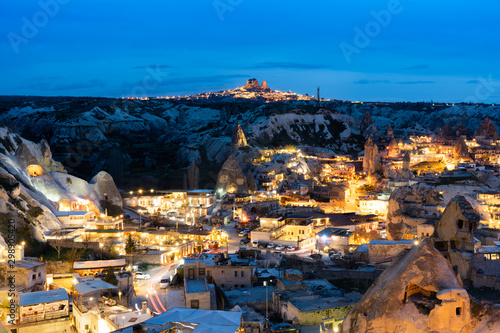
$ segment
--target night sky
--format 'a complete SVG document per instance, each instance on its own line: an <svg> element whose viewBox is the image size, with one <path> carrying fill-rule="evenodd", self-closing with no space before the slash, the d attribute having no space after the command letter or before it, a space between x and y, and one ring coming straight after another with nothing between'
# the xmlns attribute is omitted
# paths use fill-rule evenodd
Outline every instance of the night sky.
<svg viewBox="0 0 500 333"><path fill-rule="evenodd" d="M317 85L321 87L322 97L349 100L374 101L428 101L459 102L473 100L488 103L500 103L500 52L498 16L500 5L499 1L449 1L445 0L357 1L318 0L312 1L210 0L196 1L65 0L17 1L3 1L0 5L0 25L2 40L0 47L0 95L93 96L123 97L132 95L171 96L228 89L243 85L248 78L265 79L272 89L315 94Z"/></svg>

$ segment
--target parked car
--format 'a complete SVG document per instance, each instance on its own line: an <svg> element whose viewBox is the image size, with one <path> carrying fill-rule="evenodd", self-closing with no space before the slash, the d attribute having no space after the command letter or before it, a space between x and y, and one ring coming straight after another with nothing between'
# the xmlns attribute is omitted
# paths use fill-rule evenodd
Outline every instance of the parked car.
<svg viewBox="0 0 500 333"><path fill-rule="evenodd" d="M267 247L267 244L263 242L259 242L258 244L258 248L262 248L263 249Z"/></svg>
<svg viewBox="0 0 500 333"><path fill-rule="evenodd" d="M168 276L164 276L160 279L159 284L160 288L163 289L167 288L169 286L171 279L171 277L167 275Z"/></svg>
<svg viewBox="0 0 500 333"><path fill-rule="evenodd" d="M276 245L275 248L275 250L280 251L284 250L284 246L282 245Z"/></svg>
<svg viewBox="0 0 500 333"><path fill-rule="evenodd" d="M295 247L291 246L286 246L287 251L294 251L297 249Z"/></svg>
<svg viewBox="0 0 500 333"><path fill-rule="evenodd" d="M272 243L268 243L267 246L268 249L273 249L276 245Z"/></svg>
<svg viewBox="0 0 500 333"><path fill-rule="evenodd" d="M240 240L240 244L246 244L250 242L250 239L248 238L243 238Z"/></svg>
<svg viewBox="0 0 500 333"><path fill-rule="evenodd" d="M286 323L279 323L269 328L269 332L274 333L300 333L300 328L298 328L290 324Z"/></svg>
<svg viewBox="0 0 500 333"><path fill-rule="evenodd" d="M309 256L309 257L313 259L322 259L322 257L323 257L321 253L314 253Z"/></svg>
<svg viewBox="0 0 500 333"><path fill-rule="evenodd" d="M148 274L146 274L142 272L139 271L135 273L135 279L140 280L138 279L142 280L145 280L150 279L150 275Z"/></svg>
<svg viewBox="0 0 500 333"><path fill-rule="evenodd" d="M211 251L211 249L203 249L202 252L202 254L210 253Z"/></svg>
<svg viewBox="0 0 500 333"><path fill-rule="evenodd" d="M240 237L245 237L248 233L245 231L243 230L239 232L238 235Z"/></svg>
<svg viewBox="0 0 500 333"><path fill-rule="evenodd" d="M257 241L253 241L252 243L252 247L257 248L259 244L259 242Z"/></svg>

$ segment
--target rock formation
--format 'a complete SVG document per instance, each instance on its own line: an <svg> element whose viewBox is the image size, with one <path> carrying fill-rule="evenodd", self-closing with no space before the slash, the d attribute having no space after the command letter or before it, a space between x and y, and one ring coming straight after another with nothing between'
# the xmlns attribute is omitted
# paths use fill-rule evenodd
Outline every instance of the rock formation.
<svg viewBox="0 0 500 333"><path fill-rule="evenodd" d="M441 138L446 139L448 139L454 136L455 134L450 124L448 123L446 123L440 130L438 134Z"/></svg>
<svg viewBox="0 0 500 333"><path fill-rule="evenodd" d="M488 139L500 139L500 136L495 126L489 117L486 117L482 122L474 134L474 137L482 136Z"/></svg>
<svg viewBox="0 0 500 333"><path fill-rule="evenodd" d="M460 137L455 144L453 148L453 156L455 159L466 158L470 157L468 147L463 137Z"/></svg>
<svg viewBox="0 0 500 333"><path fill-rule="evenodd" d="M387 130L387 136L393 138L394 138L393 130L390 124L389 123Z"/></svg>
<svg viewBox="0 0 500 333"><path fill-rule="evenodd" d="M363 131L367 129L369 126L373 124L373 119L372 121L371 115L369 111L367 111L364 116L362 120L360 125L360 129Z"/></svg>
<svg viewBox="0 0 500 333"><path fill-rule="evenodd" d="M267 85L266 79L265 81L264 79L261 86L261 90L264 91L271 91L271 90Z"/></svg>
<svg viewBox="0 0 500 333"><path fill-rule="evenodd" d="M472 332L470 299L460 280L456 275L449 263L433 246L428 238L418 246L413 247L409 252L401 256L388 268L381 274L347 316L342 325L342 332L346 333L381 332L414 332L419 333L438 332L461 333Z"/></svg>
<svg viewBox="0 0 500 333"><path fill-rule="evenodd" d="M194 190L199 188L199 169L194 160L188 170L188 182L189 190Z"/></svg>
<svg viewBox="0 0 500 333"><path fill-rule="evenodd" d="M404 154L403 159L403 171L405 172L409 172L410 170L410 165L411 159L409 154L408 152Z"/></svg>
<svg viewBox="0 0 500 333"><path fill-rule="evenodd" d="M225 192L241 194L247 194L248 190L247 179L243 173L238 161L233 154L225 161L218 175L217 182L217 190L221 189Z"/></svg>
<svg viewBox="0 0 500 333"><path fill-rule="evenodd" d="M247 181L248 187L251 192L253 192L257 191L258 188L255 180L251 171L252 170L248 170L247 175Z"/></svg>
<svg viewBox="0 0 500 333"><path fill-rule="evenodd" d="M262 87L259 83L257 79L253 78L248 80L246 85L241 88L248 91L259 92L268 92L272 90L267 86L267 82L264 80L262 83Z"/></svg>
<svg viewBox="0 0 500 333"><path fill-rule="evenodd" d="M467 129L464 124L459 124L459 125L455 130L455 135L458 137L462 136L469 137L470 135L469 131Z"/></svg>
<svg viewBox="0 0 500 333"><path fill-rule="evenodd" d="M370 136L365 143L364 147L365 149L363 160L363 171L368 174L374 173L381 170L381 166L379 153L377 145L373 141Z"/></svg>
<svg viewBox="0 0 500 333"><path fill-rule="evenodd" d="M414 184L416 185L398 187L390 196L388 205L387 224L387 238L391 240L399 240L412 229L422 224L432 221L436 221L441 217L435 212L438 212L438 206L441 201L440 195L436 190L425 184Z"/></svg>
<svg viewBox="0 0 500 333"><path fill-rule="evenodd" d="M113 179L111 175L104 171L98 173L91 179L90 184L93 188L99 199L120 207L123 207L122 197L121 196L118 189L115 184Z"/></svg>
<svg viewBox="0 0 500 333"><path fill-rule="evenodd" d="M450 261L452 265L457 267L459 273L463 280L468 280L471 278L471 267L473 258L470 254L474 252L474 233L479 223L480 217L464 196L456 196L449 202L444 211L442 216L437 224L434 241L436 246Z"/></svg>
<svg viewBox="0 0 500 333"><path fill-rule="evenodd" d="M399 149L398 143L397 143L396 139L393 138L389 144L387 148L388 148L388 155L389 157L393 157L398 155L400 150Z"/></svg>
<svg viewBox="0 0 500 333"><path fill-rule="evenodd" d="M247 142L245 134L240 124L238 122L236 126L234 129L231 141L231 146L232 150L237 150L243 147L247 146Z"/></svg>

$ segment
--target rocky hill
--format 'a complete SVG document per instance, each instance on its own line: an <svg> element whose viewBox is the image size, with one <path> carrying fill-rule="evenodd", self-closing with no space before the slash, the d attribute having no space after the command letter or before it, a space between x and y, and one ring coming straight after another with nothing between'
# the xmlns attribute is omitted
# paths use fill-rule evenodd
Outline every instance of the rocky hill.
<svg viewBox="0 0 500 333"><path fill-rule="evenodd" d="M60 209L60 204L66 202L83 202L97 210L104 212L104 205L112 204L121 207L121 197L110 175L105 172L100 172L89 182L68 174L61 163L53 160L51 150L45 139L38 144L23 138L4 127L0 127L0 234L6 237L8 233L8 220L15 220L18 230L24 230L26 239L33 237L41 241L45 241L45 232L61 228L61 224L57 218L52 212Z"/></svg>
<svg viewBox="0 0 500 333"><path fill-rule="evenodd" d="M207 187L214 185L216 172L231 153L231 138L236 124L240 123L250 145L264 147L291 145L308 145L326 148L337 154L360 153L366 140L363 134L384 133L389 125L396 137L418 134L434 135L441 131L443 135L451 135L457 131L475 133L484 118L489 117L488 123L482 125L479 131L489 137L498 135L494 126L500 125L500 107L488 105L416 103L357 103L335 100L318 102L315 98L289 93L271 91L265 82L261 85L254 79L250 79L245 86L229 91L177 98L140 100L100 98L44 97L0 97L0 123L31 140L38 141L44 139L50 143L56 160L61 162L73 174L89 179L100 170L107 170L121 187L140 186L183 188L184 173L193 162L210 166L200 172L200 186Z"/></svg>

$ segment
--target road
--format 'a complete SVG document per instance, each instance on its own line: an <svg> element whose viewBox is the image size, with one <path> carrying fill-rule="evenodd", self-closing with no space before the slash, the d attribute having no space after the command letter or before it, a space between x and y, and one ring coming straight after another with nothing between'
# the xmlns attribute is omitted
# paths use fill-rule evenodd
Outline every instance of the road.
<svg viewBox="0 0 500 333"><path fill-rule="evenodd" d="M174 271L175 263L165 266L157 266L147 271L146 273L150 274L150 279L146 280L137 280L135 283L135 288L136 294L132 300L132 307L139 310L143 301L147 301L149 309L155 313L160 314L166 311L170 308L167 303L167 299L166 295L169 289L159 289L159 282L162 277L168 275L173 275ZM165 290L165 292L161 291Z"/></svg>

